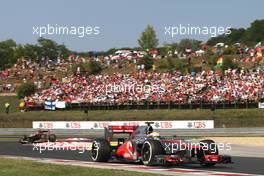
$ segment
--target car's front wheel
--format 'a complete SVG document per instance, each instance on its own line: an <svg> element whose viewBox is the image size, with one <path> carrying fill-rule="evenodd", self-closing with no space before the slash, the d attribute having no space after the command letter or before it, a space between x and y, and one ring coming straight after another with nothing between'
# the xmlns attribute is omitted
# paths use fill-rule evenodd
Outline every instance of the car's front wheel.
<svg viewBox="0 0 264 176"><path fill-rule="evenodd" d="M49 137L49 141L52 142L56 142L56 135L54 134L50 134Z"/></svg>
<svg viewBox="0 0 264 176"><path fill-rule="evenodd" d="M213 161L211 162L206 162L204 156L207 155L218 155L219 153L217 145L213 140L203 140L201 141L200 142L201 150L199 150L197 155L199 162L200 160L200 165L203 167L211 167L215 165L217 163Z"/></svg>
<svg viewBox="0 0 264 176"><path fill-rule="evenodd" d="M158 155L163 155L164 153L163 147L162 146L160 142L161 141L153 140L149 140L145 141L142 147L141 155L143 164L149 166L151 166L157 164L156 161L155 156Z"/></svg>

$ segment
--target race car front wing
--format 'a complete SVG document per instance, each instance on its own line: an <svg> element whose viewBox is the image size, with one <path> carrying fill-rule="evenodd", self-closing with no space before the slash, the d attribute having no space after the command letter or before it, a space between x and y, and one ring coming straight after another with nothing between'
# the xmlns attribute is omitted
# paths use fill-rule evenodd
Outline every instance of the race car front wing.
<svg viewBox="0 0 264 176"><path fill-rule="evenodd" d="M188 158L177 155L157 155L156 154L155 159L158 165L159 164L163 165L170 164L174 164L189 163L198 164L196 163L201 163L201 161L200 161L193 157L192 158ZM202 162L205 163L216 163L227 164L231 164L233 163L231 157L232 156L224 155L204 155L204 159Z"/></svg>

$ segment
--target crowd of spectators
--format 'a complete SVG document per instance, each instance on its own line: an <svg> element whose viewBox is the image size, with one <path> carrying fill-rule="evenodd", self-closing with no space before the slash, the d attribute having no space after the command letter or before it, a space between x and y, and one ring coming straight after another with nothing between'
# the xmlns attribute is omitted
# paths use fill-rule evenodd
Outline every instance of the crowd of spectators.
<svg viewBox="0 0 264 176"><path fill-rule="evenodd" d="M93 59L107 66L113 67L118 65L124 60L133 64L137 64L138 60L145 55L149 55L154 58L162 58L159 54L157 50L146 52L142 51L118 50L113 55L105 56L96 56L92 58L87 58L71 55L66 59L62 59L58 58L54 61L43 58L36 61L32 61L25 59L19 59L17 63L11 68L0 72L0 79L14 78L16 81L20 79L22 84L28 80L33 81L37 87L38 92L29 97L25 97L25 102L32 104L43 104L46 100L59 101L65 101L69 103L79 102L83 102L95 104L118 104L143 103L147 101L152 103L163 102L186 103L197 103L202 102L206 103L213 102L242 102L246 101L255 102L263 96L264 86L264 72L261 70L243 70L238 69L226 71L222 74L211 71L204 71L194 74L190 74L184 75L178 71L170 72L145 72L143 68L129 74L97 75L84 76L78 75L72 75L61 79L55 76L48 76L47 72L61 71L67 73L72 65L85 63ZM258 58L262 58L263 49L238 49L236 54L241 55L240 60L243 62L255 62ZM12 82L7 84L1 84L0 88L0 92L14 92L17 84ZM181 58L177 51L169 51L168 56L177 58ZM51 88L45 89L44 84L49 84ZM218 50L222 55L222 47Z"/></svg>
<svg viewBox="0 0 264 176"><path fill-rule="evenodd" d="M0 87L0 92L5 93L11 93L15 91L16 87L16 85L15 84L5 83L3 84L1 84Z"/></svg>
<svg viewBox="0 0 264 176"><path fill-rule="evenodd" d="M223 74L212 71L203 71L199 73L183 75L179 72L149 72L139 71L128 74L98 75L83 76L77 75L66 77L60 80L54 78L49 89L40 91L29 97L25 97L25 102L36 104L41 104L48 100L55 101L65 101L69 103L82 102L97 104L119 104L142 103L147 101L152 103L163 102L186 103L197 103L202 102L206 103L213 102L246 102L244 101L255 102L263 96L264 86L264 71L259 69L255 70L242 70L237 69L233 70L226 70Z"/></svg>

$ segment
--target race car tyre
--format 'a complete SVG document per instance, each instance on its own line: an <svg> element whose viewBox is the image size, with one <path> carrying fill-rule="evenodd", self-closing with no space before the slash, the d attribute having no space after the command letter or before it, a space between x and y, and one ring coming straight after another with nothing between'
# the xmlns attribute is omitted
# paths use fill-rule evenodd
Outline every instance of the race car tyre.
<svg viewBox="0 0 264 176"><path fill-rule="evenodd" d="M152 166L157 164L155 160L155 156L157 155L161 155L165 154L165 151L164 151L162 146L160 142L161 141L155 140L149 140L145 141L142 147L141 153L142 159L143 164L148 166Z"/></svg>
<svg viewBox="0 0 264 176"><path fill-rule="evenodd" d="M34 143L35 140L33 139L35 138L29 137L28 139L28 143Z"/></svg>
<svg viewBox="0 0 264 176"><path fill-rule="evenodd" d="M40 140L44 140L44 141L48 139L47 134L41 134L40 139Z"/></svg>
<svg viewBox="0 0 264 176"><path fill-rule="evenodd" d="M205 147L203 149L198 152L197 156L199 161L200 161L200 165L204 167L211 167L215 165L217 163L215 162L204 162L204 155L218 155L219 153L217 145L215 142L216 141L210 140L202 140L201 142L200 140L200 145Z"/></svg>
<svg viewBox="0 0 264 176"><path fill-rule="evenodd" d="M111 153L111 149L110 145L108 141L104 139L95 139L92 144L91 156L93 161L98 162L107 162L110 158Z"/></svg>
<svg viewBox="0 0 264 176"><path fill-rule="evenodd" d="M56 135L54 134L50 134L49 137L49 141L52 142L56 142Z"/></svg>
<svg viewBox="0 0 264 176"><path fill-rule="evenodd" d="M28 138L27 134L26 136L25 134L22 138L23 140L27 140Z"/></svg>
<svg viewBox="0 0 264 176"><path fill-rule="evenodd" d="M24 144L26 144L28 141L28 137L25 135L19 139L19 143Z"/></svg>

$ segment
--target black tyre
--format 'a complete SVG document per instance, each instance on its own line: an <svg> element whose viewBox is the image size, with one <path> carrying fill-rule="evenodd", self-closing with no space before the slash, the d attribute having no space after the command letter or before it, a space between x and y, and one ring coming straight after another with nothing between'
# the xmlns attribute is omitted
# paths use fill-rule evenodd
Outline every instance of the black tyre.
<svg viewBox="0 0 264 176"><path fill-rule="evenodd" d="M31 137L28 137L28 143L34 143L35 139Z"/></svg>
<svg viewBox="0 0 264 176"><path fill-rule="evenodd" d="M93 161L98 162L107 162L110 158L111 153L111 149L110 145L108 141L104 139L95 139L92 144L91 157Z"/></svg>
<svg viewBox="0 0 264 176"><path fill-rule="evenodd" d="M204 167L211 167L215 165L217 163L215 162L205 162L204 155L218 155L219 153L217 145L213 140L203 140L199 142L201 143L199 144L203 147L200 151L199 149L197 156L199 161L200 161L200 165Z"/></svg>
<svg viewBox="0 0 264 176"><path fill-rule="evenodd" d="M44 141L48 139L48 138L47 134L41 134L40 139L40 140ZM39 139L34 139L37 140Z"/></svg>
<svg viewBox="0 0 264 176"><path fill-rule="evenodd" d="M25 134L22 138L23 140L27 140L28 138L27 134L26 136Z"/></svg>
<svg viewBox="0 0 264 176"><path fill-rule="evenodd" d="M23 144L27 143L28 141L28 137L25 135L19 139L19 142Z"/></svg>
<svg viewBox="0 0 264 176"><path fill-rule="evenodd" d="M49 137L49 141L52 142L56 142L56 135L54 134L50 134Z"/></svg>
<svg viewBox="0 0 264 176"><path fill-rule="evenodd" d="M141 153L142 159L143 164L148 166L152 166L157 164L155 158L156 155L161 155L165 154L165 151L164 151L162 146L160 142L161 141L153 140L148 140L146 141L145 141L142 147Z"/></svg>

